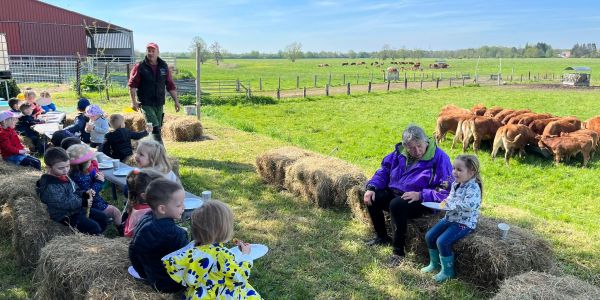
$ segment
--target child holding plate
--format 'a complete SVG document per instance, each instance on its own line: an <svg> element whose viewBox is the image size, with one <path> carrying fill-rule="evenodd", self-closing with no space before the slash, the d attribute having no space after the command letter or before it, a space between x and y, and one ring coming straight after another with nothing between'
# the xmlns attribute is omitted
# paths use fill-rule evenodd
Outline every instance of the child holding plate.
<svg viewBox="0 0 600 300"><path fill-rule="evenodd" d="M454 161L452 173L455 179L448 198L440 203L440 208L447 210L445 217L443 218L427 232L425 238L428 246L430 259L429 265L421 269L422 272L434 272L441 268L440 272L432 277L438 282L442 282L455 276L454 263L454 256L452 251L452 247L454 243L468 235L476 228L482 196L482 182L480 174L480 164L476 156L472 155L458 155Z"/></svg>

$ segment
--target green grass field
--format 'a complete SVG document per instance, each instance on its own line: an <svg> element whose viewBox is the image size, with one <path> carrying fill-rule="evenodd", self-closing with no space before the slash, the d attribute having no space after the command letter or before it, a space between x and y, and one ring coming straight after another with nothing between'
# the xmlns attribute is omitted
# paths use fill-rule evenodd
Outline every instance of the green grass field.
<svg viewBox="0 0 600 300"><path fill-rule="evenodd" d="M281 101L271 105L206 106L203 110L203 123L208 139L200 142L186 143L165 143L169 154L180 159L180 171L184 187L197 195L203 190L212 190L214 197L231 205L236 215L236 237L270 246L270 253L256 262L250 282L267 299L478 299L488 297L485 293L460 280L454 280L438 286L427 276L419 273L420 265L410 259L396 269L386 269L382 263L391 253L389 248L368 248L362 241L371 236L370 228L354 220L348 210L335 210L315 208L303 200L264 184L255 172L253 164L256 156L265 150L291 144L343 159L359 166L370 176L379 165L381 159L398 142L402 129L409 123L421 124L427 132L433 132L436 116L441 107L450 103L465 107L478 103L516 108L530 108L535 111L577 116L584 119L598 114L597 92L591 91L520 89L508 87L470 87L422 91L411 90L392 93ZM597 188L600 184L598 156L583 170L577 160L569 165L554 166L551 162L534 155L512 160L508 168L501 159L492 162L488 148L479 153L483 169L484 190L483 215L504 218L509 222L531 230L549 240L555 249L561 271L600 285L600 208L597 204ZM0 241L0 298L24 299L32 296L31 274L20 271L11 252L10 237ZM113 102L99 104L108 112L120 112L128 103L127 98L121 97ZM446 141L441 146L452 158L460 153ZM72 92L56 95L65 99L72 99ZM63 100L63 105L72 106L75 100ZM173 113L172 105L167 104L167 113Z"/></svg>
<svg viewBox="0 0 600 300"><path fill-rule="evenodd" d="M229 59L222 62L217 66L213 60L209 60L202 65L202 81L221 80L232 80L239 79L245 84L249 83L253 91L259 91L259 78L262 78L263 90L276 90L278 85L278 78L281 77L281 89L295 89L298 75L300 82L300 88L305 87L309 88L314 86L315 74L317 78L317 87L324 87L328 82L330 72L332 77L332 85L341 85L346 74L346 82L365 84L369 82L373 75L373 82L383 82L383 68L369 66L373 59L300 59L293 63L289 60L281 59ZM600 69L600 59L568 59L552 58L520 59L502 59L502 72L504 80L509 80L508 76L513 75L514 82L520 82L521 75L525 76L523 81L528 81L528 73L531 72L531 80L539 74L543 78L546 73L550 81L553 72L557 83L565 67L572 66L589 66L594 71ZM409 80L420 79L421 73L430 80L432 75L436 78L440 77L447 78L462 74L469 74L473 79L478 59L455 59L447 60L451 68L446 69L429 69L428 65L436 61L433 59L422 59L423 72L406 71ZM497 74L499 70L500 59L480 59L477 69L481 79L488 78L490 74ZM177 59L177 66L178 70L186 70L195 74L195 60L189 59ZM341 62L359 62L364 60L368 66L341 66ZM592 74L592 84L600 84L599 80ZM328 63L331 67L318 67L318 64ZM389 58L384 67L391 66ZM398 58L394 61L403 61Z"/></svg>

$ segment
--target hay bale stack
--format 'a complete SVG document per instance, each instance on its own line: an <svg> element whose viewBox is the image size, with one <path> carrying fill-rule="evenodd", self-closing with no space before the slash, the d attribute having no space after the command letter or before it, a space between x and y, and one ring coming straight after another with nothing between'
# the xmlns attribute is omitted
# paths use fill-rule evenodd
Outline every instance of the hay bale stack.
<svg viewBox="0 0 600 300"><path fill-rule="evenodd" d="M37 197L35 188L36 186L36 182L42 175L41 171L36 170L32 168L20 167L15 165L7 164L3 162L0 168L0 173L2 177L0 181L0 206L12 199L20 197Z"/></svg>
<svg viewBox="0 0 600 300"><path fill-rule="evenodd" d="M130 114L126 114L122 115L124 116L125 127L131 130L136 131L140 131L145 130L146 123L143 114L139 113L128 113Z"/></svg>
<svg viewBox="0 0 600 300"><path fill-rule="evenodd" d="M312 153L296 147L284 147L268 151L257 156L256 161L257 170L262 179L267 183L275 185L279 188L283 188L286 175L286 168L297 161L300 158L317 154Z"/></svg>
<svg viewBox="0 0 600 300"><path fill-rule="evenodd" d="M500 240L497 225L503 221L480 216L476 231L453 245L456 256L456 265L458 276L483 288L497 287L502 280L531 270L544 272L550 270L553 265L554 259L552 249L546 241L526 230L511 224L510 232L505 240ZM425 233L444 215L440 213L433 217L422 218L411 221L412 225L408 227L407 236L407 247L414 251L424 263L428 258L427 248L424 239Z"/></svg>
<svg viewBox="0 0 600 300"><path fill-rule="evenodd" d="M72 235L55 238L43 248L33 279L37 284L37 289L34 296L37 299L169 299L170 296L154 292L151 287L133 279L126 271L130 263L128 257L128 240L123 238L111 239L100 236L93 236L77 233Z"/></svg>
<svg viewBox="0 0 600 300"><path fill-rule="evenodd" d="M366 182L359 185L354 186L348 191L347 196L347 203L350 208L352 213L356 219L363 223L368 225L371 224L370 217L368 213L367 208L363 201L364 197Z"/></svg>
<svg viewBox="0 0 600 300"><path fill-rule="evenodd" d="M6 203L0 206L0 237L9 237L12 232L13 220L13 211L11 206L7 203Z"/></svg>
<svg viewBox="0 0 600 300"><path fill-rule="evenodd" d="M341 160L332 158L314 155L300 158L286 169L286 173L284 186L293 193L304 198L320 207L345 207L347 204L347 195L349 190L353 187L361 184L367 180L362 171L356 167Z"/></svg>
<svg viewBox="0 0 600 300"><path fill-rule="evenodd" d="M573 276L555 276L548 274L531 271L505 280L501 286L499 292L494 296L493 300L532 300L555 299L561 300L584 299L600 299L600 288L592 285Z"/></svg>
<svg viewBox="0 0 600 300"><path fill-rule="evenodd" d="M197 140L201 138L203 133L203 128L201 124L197 119L193 118L185 117L187 118L179 118L165 122L162 128L162 137L166 140L179 142L188 141L193 141Z"/></svg>
<svg viewBox="0 0 600 300"><path fill-rule="evenodd" d="M50 219L45 206L37 197L21 197L10 201L9 199L9 205L13 211L12 242L18 264L26 268L33 268L39 259L41 250L48 241L58 236L71 234L72 230L68 227L55 222Z"/></svg>

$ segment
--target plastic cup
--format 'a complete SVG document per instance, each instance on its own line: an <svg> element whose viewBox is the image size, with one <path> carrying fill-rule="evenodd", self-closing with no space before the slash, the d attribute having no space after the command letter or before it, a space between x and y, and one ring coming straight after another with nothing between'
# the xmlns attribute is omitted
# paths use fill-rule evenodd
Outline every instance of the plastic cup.
<svg viewBox="0 0 600 300"><path fill-rule="evenodd" d="M203 191L202 194L202 199L203 201L207 201L211 200L212 192L210 191Z"/></svg>
<svg viewBox="0 0 600 300"><path fill-rule="evenodd" d="M63 124L59 124L58 126L58 130L63 130Z"/></svg>
<svg viewBox="0 0 600 300"><path fill-rule="evenodd" d="M102 152L98 152L96 156L96 159L98 163L102 163L103 159L103 154Z"/></svg>
<svg viewBox="0 0 600 300"><path fill-rule="evenodd" d="M508 224L504 223L499 223L498 226L498 228L500 232L500 239L506 239L507 236L509 231L510 227Z"/></svg>
<svg viewBox="0 0 600 300"><path fill-rule="evenodd" d="M150 127L153 127L153 123L151 122L147 122L146 125Z"/></svg>
<svg viewBox="0 0 600 300"><path fill-rule="evenodd" d="M114 170L118 170L120 163L121 162L117 159L115 159L111 162L113 163L113 168Z"/></svg>

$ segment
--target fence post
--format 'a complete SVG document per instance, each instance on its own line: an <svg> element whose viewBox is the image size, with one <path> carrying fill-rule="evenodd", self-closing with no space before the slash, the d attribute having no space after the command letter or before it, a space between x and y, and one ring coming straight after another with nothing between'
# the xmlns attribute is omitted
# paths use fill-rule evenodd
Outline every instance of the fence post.
<svg viewBox="0 0 600 300"><path fill-rule="evenodd" d="M521 74L520 80L522 83L523 79L523 74Z"/></svg>
<svg viewBox="0 0 600 300"><path fill-rule="evenodd" d="M347 84L347 95L350 95L351 90L350 89L350 85L351 85L349 81Z"/></svg>
<svg viewBox="0 0 600 300"><path fill-rule="evenodd" d="M126 64L127 81L129 81L130 77L130 64L128 64L130 63Z"/></svg>
<svg viewBox="0 0 600 300"><path fill-rule="evenodd" d="M329 72L328 85L332 85L331 84L332 77L331 72Z"/></svg>
<svg viewBox="0 0 600 300"><path fill-rule="evenodd" d="M449 81L449 86L452 87L452 79L450 76Z"/></svg>
<svg viewBox="0 0 600 300"><path fill-rule="evenodd" d="M343 74L343 84L346 84L346 76L347 75Z"/></svg>
<svg viewBox="0 0 600 300"><path fill-rule="evenodd" d="M462 86L465 86L465 80L463 76L462 81Z"/></svg>
<svg viewBox="0 0 600 300"><path fill-rule="evenodd" d="M263 89L263 87L262 78L259 78L259 90L262 91Z"/></svg>
<svg viewBox="0 0 600 300"><path fill-rule="evenodd" d="M368 93L371 93L372 86L372 82L370 81L369 80L368 87Z"/></svg>
<svg viewBox="0 0 600 300"><path fill-rule="evenodd" d="M423 87L423 79L421 76L420 83L420 88L422 91Z"/></svg>
<svg viewBox="0 0 600 300"><path fill-rule="evenodd" d="M306 98L306 87L304 87L303 90L303 98Z"/></svg>
<svg viewBox="0 0 600 300"><path fill-rule="evenodd" d="M440 79L438 79L440 78L436 79L436 89L440 87L439 86Z"/></svg>
<svg viewBox="0 0 600 300"><path fill-rule="evenodd" d="M392 81L388 80L387 88L387 92L391 91L390 90L390 86L391 82Z"/></svg>
<svg viewBox="0 0 600 300"><path fill-rule="evenodd" d="M359 82L359 74L357 71L356 78L356 83L358 86Z"/></svg>
<svg viewBox="0 0 600 300"><path fill-rule="evenodd" d="M240 90L240 81L238 78L236 81L236 92L238 92L239 94Z"/></svg>
<svg viewBox="0 0 600 300"><path fill-rule="evenodd" d="M76 63L76 90L78 98L81 98L81 61L78 59Z"/></svg>
<svg viewBox="0 0 600 300"><path fill-rule="evenodd" d="M196 47L196 80L195 84L196 96L196 114L199 121L201 120L201 66L201 51L199 47Z"/></svg>
<svg viewBox="0 0 600 300"><path fill-rule="evenodd" d="M278 80L278 90L282 89L281 88L281 78L279 75Z"/></svg>
<svg viewBox="0 0 600 300"><path fill-rule="evenodd" d="M297 75L296 85L296 89L299 89L299 76Z"/></svg>
<svg viewBox="0 0 600 300"><path fill-rule="evenodd" d="M106 95L106 100L109 101L110 101L109 91L108 80L108 63L106 63L105 66L104 75L104 79Z"/></svg>
<svg viewBox="0 0 600 300"><path fill-rule="evenodd" d="M314 86L316 89L317 85L317 75L314 75Z"/></svg>
<svg viewBox="0 0 600 300"><path fill-rule="evenodd" d="M280 93L280 89L278 87L277 92L277 99L279 100L281 97Z"/></svg>
<svg viewBox="0 0 600 300"><path fill-rule="evenodd" d="M329 96L329 84L326 85L326 91L325 89L326 95L327 96Z"/></svg>
<svg viewBox="0 0 600 300"><path fill-rule="evenodd" d="M539 71L538 73L537 80L540 81L541 79Z"/></svg>
<svg viewBox="0 0 600 300"><path fill-rule="evenodd" d="M528 75L528 81L531 81L531 73L529 70Z"/></svg>
<svg viewBox="0 0 600 300"><path fill-rule="evenodd" d="M406 91L407 87L408 79L405 77L404 80L404 88Z"/></svg>

